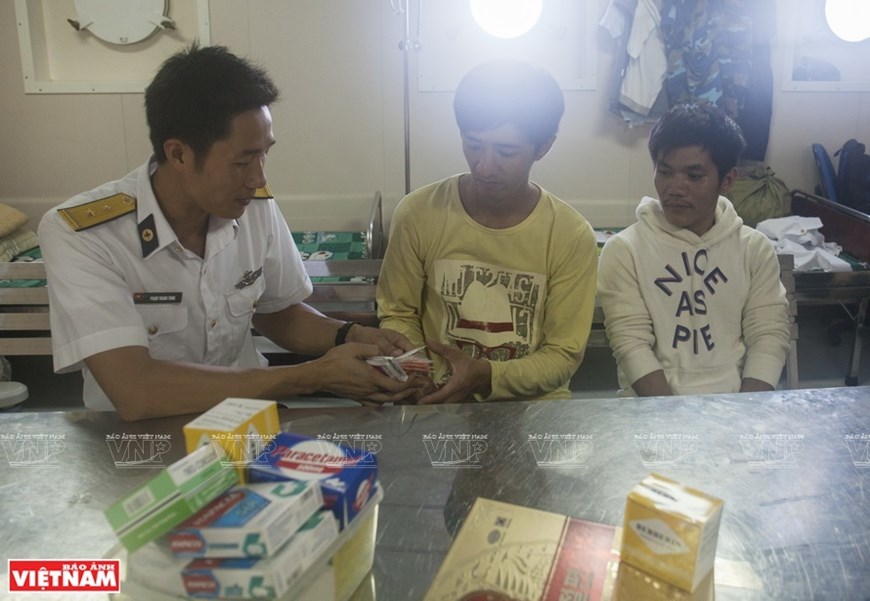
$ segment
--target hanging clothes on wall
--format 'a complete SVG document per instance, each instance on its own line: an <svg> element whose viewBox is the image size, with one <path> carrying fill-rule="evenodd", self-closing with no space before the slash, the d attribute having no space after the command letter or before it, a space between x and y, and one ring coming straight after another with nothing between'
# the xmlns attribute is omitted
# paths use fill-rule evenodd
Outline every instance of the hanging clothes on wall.
<svg viewBox="0 0 870 601"><path fill-rule="evenodd" d="M649 114L660 92L668 70L668 65L663 41L659 31L660 19L659 11L654 0L638 0L626 49L628 61L620 90L620 103L637 113L644 115Z"/></svg>
<svg viewBox="0 0 870 601"><path fill-rule="evenodd" d="M611 0L599 24L614 40L615 56L608 98L608 109L624 119L630 127L655 122L668 109L668 100L662 84L666 70L666 60L658 24L660 17L655 0Z"/></svg>
<svg viewBox="0 0 870 601"><path fill-rule="evenodd" d="M668 70L666 84L671 104L703 100L719 106L735 116L743 103L751 58L751 23L735 5L743 3L724 0L663 0L661 26L668 58Z"/></svg>
<svg viewBox="0 0 870 601"><path fill-rule="evenodd" d="M769 141L773 92L773 75L771 65L771 43L776 33L776 20L774 0L753 0L746 2L752 24L752 61L749 77L748 89L743 107L736 119L743 131L747 144L743 154L744 159L764 162Z"/></svg>
<svg viewBox="0 0 870 601"><path fill-rule="evenodd" d="M775 20L773 0L611 0L600 24L611 34L617 45L615 72L619 87L611 90L609 107L632 125L656 120L667 108L677 103L704 101L717 105L734 118L743 129L747 142L744 158L763 161L768 143L772 101L772 74L770 64L770 41L773 37Z"/></svg>

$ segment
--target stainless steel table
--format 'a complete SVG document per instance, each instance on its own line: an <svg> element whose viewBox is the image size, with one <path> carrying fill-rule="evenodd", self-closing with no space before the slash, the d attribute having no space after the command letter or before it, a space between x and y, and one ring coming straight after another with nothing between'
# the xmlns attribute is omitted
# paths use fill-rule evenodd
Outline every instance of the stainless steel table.
<svg viewBox="0 0 870 601"><path fill-rule="evenodd" d="M556 401L444 406L281 410L283 429L338 439L377 451L383 490L374 573L378 600L414 601L423 597L474 497L483 496L614 525L621 524L626 493L653 470L725 499L717 556L722 565L750 567L755 576L717 571L717 600L870 600L870 386L831 389L689 397ZM76 412L0 414L0 570L5 571L7 558L100 557L116 543L102 512L111 501L183 454L182 426L190 416L125 424L112 413Z"/></svg>

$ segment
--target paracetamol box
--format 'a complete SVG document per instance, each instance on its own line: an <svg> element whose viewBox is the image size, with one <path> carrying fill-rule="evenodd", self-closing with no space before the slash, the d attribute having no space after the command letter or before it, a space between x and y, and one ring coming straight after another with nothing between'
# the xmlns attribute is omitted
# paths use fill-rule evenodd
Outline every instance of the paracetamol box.
<svg viewBox="0 0 870 601"><path fill-rule="evenodd" d="M290 586L338 536L338 525L332 512L324 510L313 515L274 556L260 559L250 558L217 559L209 558L194 559L182 571L181 577L186 594L193 597L206 598L248 599L279 597L287 592Z"/></svg>
<svg viewBox="0 0 870 601"><path fill-rule="evenodd" d="M273 555L315 513L323 506L322 493L316 482L290 481L254 484L234 487L217 498L193 516L169 532L165 539L174 555L184 557L263 557Z"/></svg>
<svg viewBox="0 0 870 601"><path fill-rule="evenodd" d="M372 495L377 477L377 464L374 454L345 447L326 440L314 439L296 434L281 432L274 438L273 444L250 465L248 477L250 482L280 481L284 480L303 481L317 481L321 487L325 506L334 512L342 528L359 512Z"/></svg>
<svg viewBox="0 0 870 601"><path fill-rule="evenodd" d="M240 481L244 483L245 466L267 449L270 442L279 431L277 405L274 401L240 398L228 398L185 425L183 429L187 453L198 447L209 444L215 444L223 448L231 464L238 466Z"/></svg>
<svg viewBox="0 0 870 601"><path fill-rule="evenodd" d="M627 497L621 552L622 561L685 590L693 591L713 568L723 501L659 475L651 474L634 487Z"/></svg>
<svg viewBox="0 0 870 601"><path fill-rule="evenodd" d="M127 550L132 551L159 537L195 513L238 481L237 471L225 465L226 455L217 447L210 445L198 449L164 469L156 476L126 495L106 509L105 514L110 524Z"/></svg>

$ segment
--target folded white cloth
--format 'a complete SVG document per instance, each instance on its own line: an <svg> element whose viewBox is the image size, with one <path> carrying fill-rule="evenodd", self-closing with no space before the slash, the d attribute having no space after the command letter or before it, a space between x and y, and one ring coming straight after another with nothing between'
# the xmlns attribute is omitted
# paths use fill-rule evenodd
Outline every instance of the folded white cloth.
<svg viewBox="0 0 870 601"><path fill-rule="evenodd" d="M794 272L818 271L837 272L848 272L852 270L851 265L828 250L822 247L808 249L790 240L779 240L774 244L777 254L790 254L794 256Z"/></svg>
<svg viewBox="0 0 870 601"><path fill-rule="evenodd" d="M838 257L842 249L837 243L825 242L824 236L818 231L823 225L818 217L792 216L765 220L757 224L756 229L774 241L777 254L790 254L794 256L794 272L816 271L841 272L851 271L851 265Z"/></svg>
<svg viewBox="0 0 870 601"><path fill-rule="evenodd" d="M824 237L818 231L823 225L820 219L816 217L791 216L764 220L758 223L756 229L774 240L790 239L802 244L809 244L813 246L818 246L824 241Z"/></svg>

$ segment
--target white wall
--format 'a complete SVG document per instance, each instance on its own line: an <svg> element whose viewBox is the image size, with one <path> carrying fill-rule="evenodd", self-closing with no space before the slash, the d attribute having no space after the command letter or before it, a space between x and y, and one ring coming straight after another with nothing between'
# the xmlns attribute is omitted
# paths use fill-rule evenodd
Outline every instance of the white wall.
<svg viewBox="0 0 870 601"><path fill-rule="evenodd" d="M278 144L270 155L268 172L273 190L281 197L324 198L361 195L381 189L389 210L404 192L402 93L402 55L397 46L403 35L403 19L393 13L390 0L209 0L212 43L223 44L264 64L284 94L273 110ZM149 150L141 94L26 95L24 91L13 1L0 1L0 157L0 200L27 209L35 215L73 194L124 174L148 158ZM651 192L651 166L646 151L647 127L630 129L605 109L613 50L607 38L596 32L598 55L596 91L566 91L567 109L554 150L534 169L533 178L577 207L597 226L629 224L639 196ZM796 8L795 0L777 0L779 35L774 53L774 107L767 161L791 188L812 189L817 180L809 144L819 141L832 150L851 136L870 143L870 92L782 92L783 61L790 36L787 10ZM419 92L411 85L412 188L464 169L448 92ZM339 204L326 210L340 222L346 212ZM589 0L597 3L596 20L608 0ZM870 60L856 52L855 61ZM412 59L412 85L417 75Z"/></svg>

